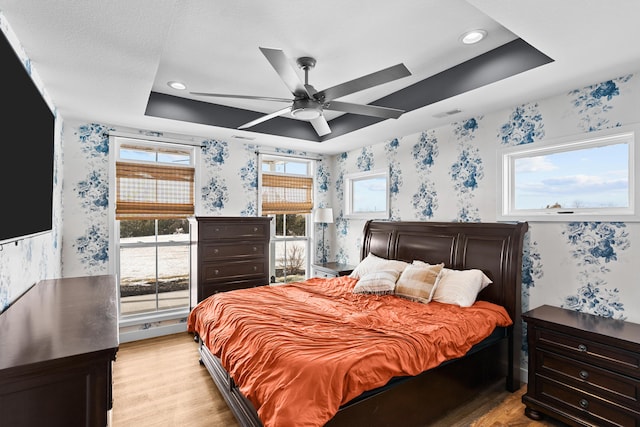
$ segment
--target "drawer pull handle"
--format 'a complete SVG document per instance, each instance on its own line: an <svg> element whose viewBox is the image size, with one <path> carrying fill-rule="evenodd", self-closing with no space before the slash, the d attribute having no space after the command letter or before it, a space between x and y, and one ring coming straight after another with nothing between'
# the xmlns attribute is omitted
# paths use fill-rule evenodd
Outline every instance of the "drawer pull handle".
<svg viewBox="0 0 640 427"><path fill-rule="evenodd" d="M587 346L583 344L579 344L578 347L578 351L582 352L586 352L587 350Z"/></svg>
<svg viewBox="0 0 640 427"><path fill-rule="evenodd" d="M589 377L589 373L587 371L583 370L579 372L579 377L584 380L588 379Z"/></svg>
<svg viewBox="0 0 640 427"><path fill-rule="evenodd" d="M589 402L585 399L581 399L579 402L580 407L584 409L587 409L589 405Z"/></svg>

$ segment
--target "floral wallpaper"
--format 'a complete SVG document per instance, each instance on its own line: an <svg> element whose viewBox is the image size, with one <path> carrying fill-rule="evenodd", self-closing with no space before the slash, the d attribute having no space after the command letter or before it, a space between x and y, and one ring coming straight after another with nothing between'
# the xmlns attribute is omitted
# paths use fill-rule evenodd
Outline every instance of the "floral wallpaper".
<svg viewBox="0 0 640 427"><path fill-rule="evenodd" d="M359 260L364 220L347 218L344 214L344 175L353 172L388 168L390 176L390 196L391 218L395 220L472 221L495 221L497 213L498 151L507 146L538 143L542 141L640 122L640 79L637 74L626 74L563 93L471 117L461 117L454 123L408 135L398 135L387 141L373 141L363 148L320 159L315 170L317 206L333 207L334 223L325 226L326 249L323 254L317 244L315 259L356 264ZM108 204L112 190L109 186L109 131L114 130L136 134L141 131L89 120L57 118L54 233L3 247L0 251L0 309L5 308L31 285L45 278L110 273L110 231L108 221ZM522 302L524 311L545 304L640 323L640 285L634 262L640 258L640 223L610 222L531 222L525 240L522 273ZM199 154L196 207L197 215L255 215L257 211L257 152L260 146L233 144L210 135L201 139L202 148ZM10 33L7 23L0 14L0 29ZM314 224L316 235L322 232L321 224ZM148 328L159 326L151 323L142 326ZM523 343L523 362L527 346Z"/></svg>
<svg viewBox="0 0 640 427"><path fill-rule="evenodd" d="M460 120L449 125L409 135L400 135L389 141L382 141L364 148L342 153L334 157L335 176L333 205L342 208L344 200L341 176L348 171L361 170L365 167L389 168L391 179L391 220L472 221L495 221L497 217L498 152L502 147L526 144L535 144L544 140L637 123L640 118L638 107L640 82L636 75L626 75L547 98ZM640 288L633 264L640 254L640 223L570 222L530 222L524 245L522 276L522 303L524 311L546 304L597 315L640 323ZM359 262L363 221L341 217L334 225L332 259L353 264ZM522 344L522 363L526 366L526 334ZM414 165L411 169L400 169L398 165Z"/></svg>
<svg viewBox="0 0 640 427"><path fill-rule="evenodd" d="M37 70L26 55L22 46L9 24L4 15L0 11L0 30L4 33L29 74L54 112L55 118L54 145L53 207L53 228L52 232L6 244L0 246L0 313L5 310L31 287L42 280L62 277L62 233L63 203L62 194L64 162L61 153L63 123L40 80ZM26 137L30 134L28 123L24 125ZM25 167L24 164L17 167Z"/></svg>

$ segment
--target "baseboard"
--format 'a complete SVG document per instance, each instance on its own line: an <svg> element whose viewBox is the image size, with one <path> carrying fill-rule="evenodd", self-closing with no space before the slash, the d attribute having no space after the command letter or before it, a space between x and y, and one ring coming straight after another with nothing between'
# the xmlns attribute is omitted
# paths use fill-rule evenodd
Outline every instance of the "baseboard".
<svg viewBox="0 0 640 427"><path fill-rule="evenodd" d="M122 343L163 336L187 331L187 324L184 322L174 324L132 331L120 333L119 338L120 343Z"/></svg>

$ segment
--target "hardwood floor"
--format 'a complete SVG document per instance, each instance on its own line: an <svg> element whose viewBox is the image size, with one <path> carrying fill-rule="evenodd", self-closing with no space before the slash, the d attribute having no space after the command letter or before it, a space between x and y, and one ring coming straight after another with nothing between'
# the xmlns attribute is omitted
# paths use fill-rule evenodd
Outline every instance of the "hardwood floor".
<svg viewBox="0 0 640 427"><path fill-rule="evenodd" d="M240 427L215 386L206 369L198 363L199 355L192 335L184 333L121 344L113 368L113 407L110 427L151 427ZM482 393L472 402L435 423L430 427L526 427L565 426L552 420L535 422L524 416L524 407L520 400L526 388L514 393L505 392L502 382Z"/></svg>

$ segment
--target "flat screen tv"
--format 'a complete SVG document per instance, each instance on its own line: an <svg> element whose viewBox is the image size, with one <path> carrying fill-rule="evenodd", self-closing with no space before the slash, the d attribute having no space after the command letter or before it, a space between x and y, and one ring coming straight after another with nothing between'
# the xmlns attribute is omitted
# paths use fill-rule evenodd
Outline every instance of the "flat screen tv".
<svg viewBox="0 0 640 427"><path fill-rule="evenodd" d="M45 233L52 231L55 117L18 56L7 39L5 33L0 30L0 70L8 86L0 98L2 109L0 116L0 213L0 245Z"/></svg>

